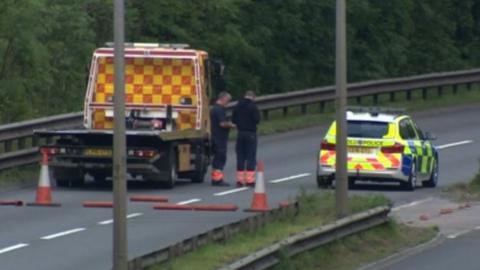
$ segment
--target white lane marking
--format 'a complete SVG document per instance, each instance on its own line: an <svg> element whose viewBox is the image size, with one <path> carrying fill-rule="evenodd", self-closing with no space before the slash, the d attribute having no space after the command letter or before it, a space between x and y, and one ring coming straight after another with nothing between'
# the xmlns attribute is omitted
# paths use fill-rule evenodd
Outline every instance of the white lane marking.
<svg viewBox="0 0 480 270"><path fill-rule="evenodd" d="M86 230L85 228L75 228L77 229L73 229L58 233L49 235L42 237L40 238L44 240L49 240L60 237L76 233Z"/></svg>
<svg viewBox="0 0 480 270"><path fill-rule="evenodd" d="M437 146L435 147L438 149L444 149L453 147L458 146L459 146L472 143L475 141L471 140L464 140L466 141L461 141L448 144Z"/></svg>
<svg viewBox="0 0 480 270"><path fill-rule="evenodd" d="M113 219L108 219L110 220L107 220L103 221L97 223L100 225L105 225L112 224L113 223Z"/></svg>
<svg viewBox="0 0 480 270"><path fill-rule="evenodd" d="M279 183L296 179L306 177L312 175L309 173L302 173L304 174L300 174L287 177L279 179L273 180L268 181L271 183Z"/></svg>
<svg viewBox="0 0 480 270"><path fill-rule="evenodd" d="M448 239L454 239L460 236L470 232L473 230L471 229L467 229L469 230L465 230L452 234L447 236Z"/></svg>
<svg viewBox="0 0 480 270"><path fill-rule="evenodd" d="M405 204L397 206L393 208L392 209L393 212L397 211L401 209L411 207L424 203L433 199L433 198L430 197L422 200L415 201Z"/></svg>
<svg viewBox="0 0 480 270"><path fill-rule="evenodd" d="M480 226L476 226L478 227L475 227L475 230L480 230Z"/></svg>
<svg viewBox="0 0 480 270"><path fill-rule="evenodd" d="M109 220L102 221L97 223L97 224L102 225L106 225L111 224L115 221L113 219L109 219ZM134 213L127 215L126 218L129 219L136 217L141 216L144 214L142 213Z"/></svg>
<svg viewBox="0 0 480 270"><path fill-rule="evenodd" d="M127 215L126 218L129 219L136 217L141 216L144 214L142 213L134 213Z"/></svg>
<svg viewBox="0 0 480 270"><path fill-rule="evenodd" d="M242 188L238 188L225 191L224 192L214 193L214 196L222 196L238 192L250 189L247 187L240 187Z"/></svg>
<svg viewBox="0 0 480 270"><path fill-rule="evenodd" d="M179 202L178 201L177 205L184 205L192 203L201 201L201 199L195 198L190 200Z"/></svg>
<svg viewBox="0 0 480 270"><path fill-rule="evenodd" d="M1 249L0 250L0 254L6 253L11 251L19 249L25 247L29 246L28 244L24 243L21 243L8 247Z"/></svg>

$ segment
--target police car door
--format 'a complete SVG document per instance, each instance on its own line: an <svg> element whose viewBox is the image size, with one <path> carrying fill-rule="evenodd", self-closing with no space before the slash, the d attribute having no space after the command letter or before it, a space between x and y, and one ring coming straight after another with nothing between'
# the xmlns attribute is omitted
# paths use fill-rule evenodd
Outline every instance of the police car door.
<svg viewBox="0 0 480 270"><path fill-rule="evenodd" d="M420 171L421 165L420 163L422 151L421 149L421 145L419 141L416 133L413 127L409 118L404 118L406 119L401 120L399 124L399 129L401 138L406 141L409 149L406 152L410 154L411 158L415 160L415 167L418 174Z"/></svg>
<svg viewBox="0 0 480 270"><path fill-rule="evenodd" d="M410 120L413 127L419 139L419 143L421 146L422 150L421 163L419 168L420 173L426 178L430 177L430 172L433 165L434 158L433 151L433 147L430 141L426 140L426 139L422 131L421 131L413 120Z"/></svg>
<svg viewBox="0 0 480 270"><path fill-rule="evenodd" d="M409 143L412 150L412 152L416 153L416 165L417 171L419 178L424 179L427 174L427 166L428 162L427 157L427 151L423 139L423 135L418 133L414 124L411 119L407 119L407 123L406 123L411 140Z"/></svg>

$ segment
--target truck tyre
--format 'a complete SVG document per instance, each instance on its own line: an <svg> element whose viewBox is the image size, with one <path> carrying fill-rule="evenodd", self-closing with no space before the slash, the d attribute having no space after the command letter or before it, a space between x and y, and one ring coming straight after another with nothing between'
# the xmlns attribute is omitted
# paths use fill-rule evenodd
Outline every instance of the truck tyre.
<svg viewBox="0 0 480 270"><path fill-rule="evenodd" d="M162 188L171 189L173 188L178 177L177 170L177 161L176 146L172 144L170 147L168 160L168 165L167 170L168 168L168 173L165 180L160 182L160 184Z"/></svg>
<svg viewBox="0 0 480 270"><path fill-rule="evenodd" d="M202 145L198 145L196 149L196 153L195 154L197 158L196 157L195 164L195 171L190 178L191 182L194 183L200 183L204 182L206 171L207 173L208 165L208 158L205 153L203 149Z"/></svg>
<svg viewBox="0 0 480 270"><path fill-rule="evenodd" d="M317 175L317 183L318 187L322 189L326 189L332 186L332 180L330 178L326 177L322 177Z"/></svg>

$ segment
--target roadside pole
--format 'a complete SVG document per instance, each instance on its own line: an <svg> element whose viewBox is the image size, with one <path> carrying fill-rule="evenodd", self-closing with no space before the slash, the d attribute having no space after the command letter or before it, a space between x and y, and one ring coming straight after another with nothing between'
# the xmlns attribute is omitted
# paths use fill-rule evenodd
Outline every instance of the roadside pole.
<svg viewBox="0 0 480 270"><path fill-rule="evenodd" d="M124 37L125 33L124 20L124 0L114 0L114 75L115 79L114 92L114 116L113 169L113 185L114 199L113 210L114 214L113 235L113 270L127 270L127 264L128 260L127 251L126 209L126 150L125 117L125 101L124 68Z"/></svg>
<svg viewBox="0 0 480 270"><path fill-rule="evenodd" d="M346 111L347 95L347 68L346 31L346 0L337 0L336 3L336 212L337 218L341 218L347 216L348 187L347 164L347 135Z"/></svg>

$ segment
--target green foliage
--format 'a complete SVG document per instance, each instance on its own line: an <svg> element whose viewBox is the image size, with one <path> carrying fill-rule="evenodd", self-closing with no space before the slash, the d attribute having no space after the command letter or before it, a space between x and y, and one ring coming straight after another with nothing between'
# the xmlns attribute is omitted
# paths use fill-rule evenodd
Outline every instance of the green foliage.
<svg viewBox="0 0 480 270"><path fill-rule="evenodd" d="M334 24L335 20L335 0L268 0L264 1L246 0L164 0L158 1L128 0L126 4L127 40L142 42L171 42L190 43L193 47L207 50L213 58L222 59L227 66L227 87L238 97L245 88L255 89L261 94L277 93L333 83L335 42ZM81 109L91 54L94 48L112 40L112 0L3 0L0 4L0 122L3 123ZM480 66L480 0L455 1L451 0L359 0L348 2L348 15L349 81L358 81Z"/></svg>

